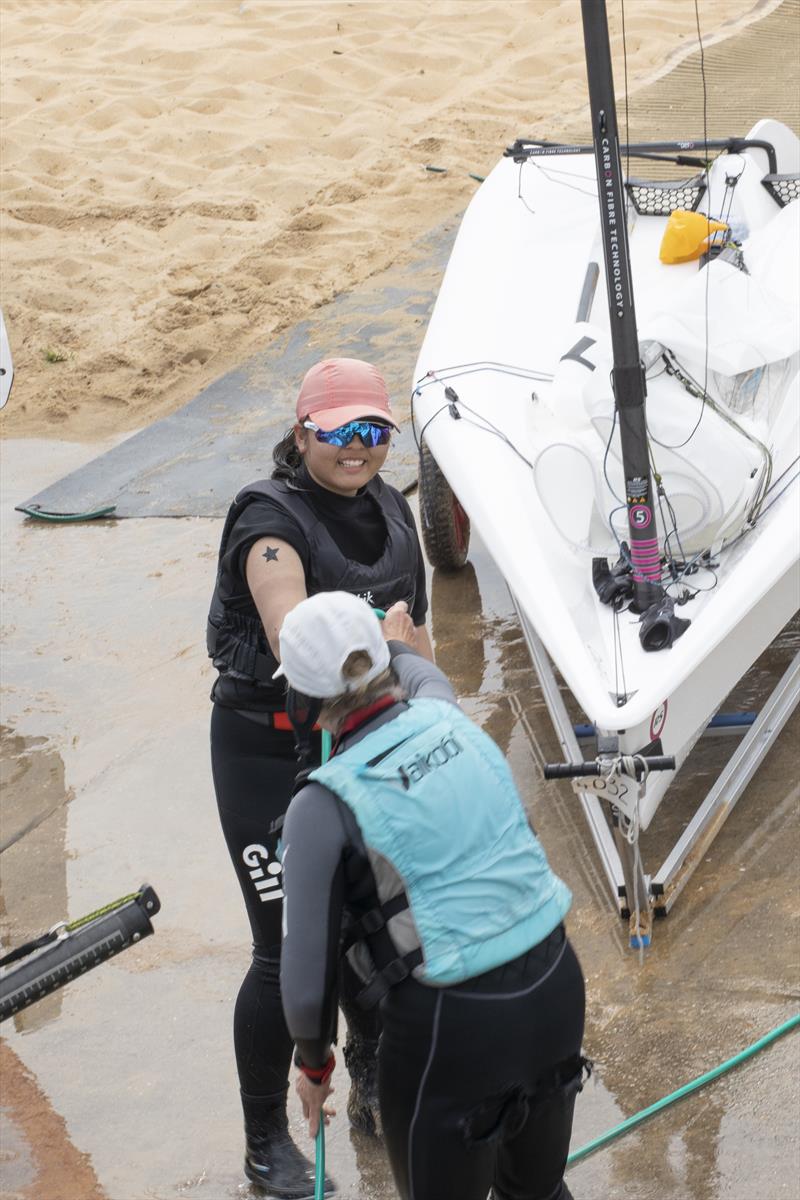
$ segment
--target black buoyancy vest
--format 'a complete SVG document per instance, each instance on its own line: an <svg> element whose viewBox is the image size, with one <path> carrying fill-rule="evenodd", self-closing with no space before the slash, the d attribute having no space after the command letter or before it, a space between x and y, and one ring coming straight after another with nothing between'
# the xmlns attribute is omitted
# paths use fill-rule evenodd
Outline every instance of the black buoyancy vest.
<svg viewBox="0 0 800 1200"><path fill-rule="evenodd" d="M416 593L418 551L415 532L408 526L404 511L393 492L377 475L365 488L379 506L388 530L383 552L373 564L367 565L345 557L309 501L308 494L281 480L264 479L248 485L237 494L228 513L221 538L217 577L207 625L207 647L222 684L226 676L236 683L229 698L215 685L214 700L236 707L283 707L284 681L272 683L272 675L278 666L245 580L238 571L225 570L223 562L233 528L248 505L265 497L278 504L301 528L308 547L307 595L339 589L362 597L375 607L385 609L402 598L412 610Z"/></svg>

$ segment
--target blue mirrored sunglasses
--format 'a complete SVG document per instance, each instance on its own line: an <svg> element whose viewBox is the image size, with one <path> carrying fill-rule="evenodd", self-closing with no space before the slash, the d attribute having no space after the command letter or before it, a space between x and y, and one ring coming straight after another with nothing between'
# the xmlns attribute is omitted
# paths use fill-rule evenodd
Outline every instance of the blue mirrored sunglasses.
<svg viewBox="0 0 800 1200"><path fill-rule="evenodd" d="M367 448L372 448L389 443L393 430L392 426L377 423L365 420L354 420L330 431L321 430L313 421L307 420L302 423L305 428L313 431L317 440L322 443L339 447L344 447L350 444L356 436L360 437L363 445Z"/></svg>

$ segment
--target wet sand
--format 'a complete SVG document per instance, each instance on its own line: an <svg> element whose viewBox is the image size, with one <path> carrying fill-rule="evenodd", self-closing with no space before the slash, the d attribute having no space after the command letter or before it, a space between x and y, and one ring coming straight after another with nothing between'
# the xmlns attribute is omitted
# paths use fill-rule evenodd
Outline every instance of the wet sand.
<svg viewBox="0 0 800 1200"><path fill-rule="evenodd" d="M241 1174L241 1128L231 1040L232 1004L247 962L248 929L217 821L207 754L209 669L197 631L203 628L219 529L218 521L133 520L87 526L45 526L25 522L11 507L22 486L43 485L93 454L97 446L51 444L45 461L40 443L20 441L3 446L4 710L6 761L2 869L2 943L13 946L60 919L82 915L148 880L163 899L155 935L5 1024L1 1194L26 1200L241 1200L252 1195ZM543 783L540 764L559 754L506 589L481 545L474 545L464 574L430 578L432 632L440 662L473 714L506 752L551 860L575 893L569 928L587 977L587 1048L596 1072L577 1104L573 1148L736 1053L797 1011L796 863L799 846L796 713L667 920L656 924L654 945L642 964L625 946L625 925L612 913L604 877L576 800L565 786ZM795 1200L800 1039L793 1035L569 1171L570 1186L583 1200ZM341 1114L328 1131L328 1158L343 1200L393 1200L395 1192L379 1145L351 1134ZM734 744L719 738L702 746L695 773L663 805L644 853L683 825L701 788ZM796 624L783 634L730 707L755 703L799 646ZM295 1103L291 1120L298 1140L310 1150ZM346 1081L339 1078L338 1102L344 1108Z"/></svg>

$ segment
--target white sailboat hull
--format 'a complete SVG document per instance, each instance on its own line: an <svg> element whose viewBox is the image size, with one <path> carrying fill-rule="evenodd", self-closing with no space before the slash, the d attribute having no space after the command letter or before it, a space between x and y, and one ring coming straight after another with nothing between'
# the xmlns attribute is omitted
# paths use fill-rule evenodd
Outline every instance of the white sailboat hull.
<svg viewBox="0 0 800 1200"><path fill-rule="evenodd" d="M738 227L749 274L718 261L701 269L697 262L665 266L657 256L667 217L639 215L629 234L640 341L671 349L691 378L733 396L734 420L724 405L706 405L663 370L648 381L648 423L655 457L682 532L681 557L701 567L670 591L677 598L685 586L698 594L675 611L692 622L671 648L647 653L639 643L639 617L601 604L592 583L592 559L616 556L618 539L626 537L620 457L613 433L607 303L602 268L589 320L575 321L589 263L600 261L594 158L574 155L519 165L506 157L480 188L464 218L417 363L414 398L414 423L502 573L522 612L597 732L617 735L622 752L632 753L655 741L680 764L726 695L797 610L800 600L800 490L796 461L800 448L800 201L781 209L760 184L767 167L762 151L755 149L717 159L700 209L713 214L726 204L729 224ZM779 155L779 173L800 170L800 141L777 122L763 121L748 136L771 139ZM641 809L641 826L646 829L674 773L649 777ZM760 390L759 406L741 407L744 386ZM735 169L742 177L730 197L723 181ZM767 501L758 504L757 487L768 486ZM706 567L698 557L705 547L712 552ZM454 405L444 393L448 386L458 395ZM661 511L659 534L670 532Z"/></svg>

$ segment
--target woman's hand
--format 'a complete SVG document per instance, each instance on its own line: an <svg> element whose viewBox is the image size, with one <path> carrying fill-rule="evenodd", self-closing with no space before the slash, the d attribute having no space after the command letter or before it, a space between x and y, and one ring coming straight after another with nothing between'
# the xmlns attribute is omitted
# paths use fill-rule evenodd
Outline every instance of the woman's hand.
<svg viewBox="0 0 800 1200"><path fill-rule="evenodd" d="M319 1084L313 1083L307 1076L300 1072L297 1077L295 1086L302 1105L303 1114L308 1120L309 1135L313 1140L317 1136L321 1114L327 1126L330 1117L335 1115L336 1110L329 1106L325 1107L324 1103L329 1094L335 1090L332 1086L330 1077Z"/></svg>
<svg viewBox="0 0 800 1200"><path fill-rule="evenodd" d="M386 612L382 625L385 640L398 640L415 647L415 628L411 617L408 612L408 603L401 600L392 605Z"/></svg>

